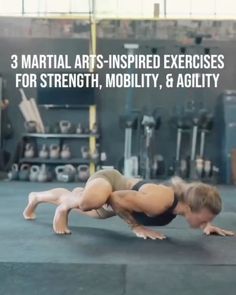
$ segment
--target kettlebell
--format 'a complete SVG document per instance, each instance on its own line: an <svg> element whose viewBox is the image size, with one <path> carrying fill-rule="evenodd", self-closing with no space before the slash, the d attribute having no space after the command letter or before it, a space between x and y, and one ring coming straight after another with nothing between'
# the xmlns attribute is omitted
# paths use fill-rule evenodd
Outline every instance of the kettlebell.
<svg viewBox="0 0 236 295"><path fill-rule="evenodd" d="M99 156L98 148L98 144L95 149L91 154L91 158L95 161L98 160Z"/></svg>
<svg viewBox="0 0 236 295"><path fill-rule="evenodd" d="M68 165L65 165L63 171L61 175L61 181L66 182L70 182L74 181L74 179L76 174L76 170L74 166L70 164L66 164Z"/></svg>
<svg viewBox="0 0 236 295"><path fill-rule="evenodd" d="M60 155L62 159L69 159L71 157L71 153L70 149L68 145L64 144L62 147L62 149Z"/></svg>
<svg viewBox="0 0 236 295"><path fill-rule="evenodd" d="M14 163L11 168L11 171L9 171L8 176L9 179L12 180L17 180L19 176L18 173L19 175L19 167L17 163Z"/></svg>
<svg viewBox="0 0 236 295"><path fill-rule="evenodd" d="M61 181L62 177L61 176L64 170L64 165L59 165L61 166L56 166L55 168L55 172L57 181Z"/></svg>
<svg viewBox="0 0 236 295"><path fill-rule="evenodd" d="M24 156L26 158L33 158L35 153L34 150L33 145L31 143L27 143L25 147Z"/></svg>
<svg viewBox="0 0 236 295"><path fill-rule="evenodd" d="M201 178L203 173L204 164L204 160L201 158L197 158L196 161L196 171L198 178Z"/></svg>
<svg viewBox="0 0 236 295"><path fill-rule="evenodd" d="M65 120L61 120L59 123L61 133L65 134L69 133L71 128L71 124L70 121Z"/></svg>
<svg viewBox="0 0 236 295"><path fill-rule="evenodd" d="M83 132L83 128L81 123L79 123L76 129L76 133L78 134L82 134Z"/></svg>
<svg viewBox="0 0 236 295"><path fill-rule="evenodd" d="M75 176L76 174L76 170L74 166L70 164L66 164L68 165L61 166L57 166L55 169L56 174L57 178L58 181L63 182L69 182L74 181Z"/></svg>
<svg viewBox="0 0 236 295"><path fill-rule="evenodd" d="M211 170L212 168L212 164L210 160L205 160L204 165L204 174L206 178L210 176Z"/></svg>
<svg viewBox="0 0 236 295"><path fill-rule="evenodd" d="M84 165L80 165L77 167L78 175L78 179L81 181L87 181L90 175L89 168L89 167L90 166L86 165L82 164Z"/></svg>
<svg viewBox="0 0 236 295"><path fill-rule="evenodd" d="M30 173L29 178L30 181L35 182L38 180L38 176L40 169L41 168L37 165L32 165L30 169Z"/></svg>
<svg viewBox="0 0 236 295"><path fill-rule="evenodd" d="M50 158L53 159L58 159L60 154L60 150L59 145L55 144L51 144L50 147Z"/></svg>
<svg viewBox="0 0 236 295"><path fill-rule="evenodd" d="M29 180L30 170L30 165L28 164L22 164L20 168L19 175L19 179L23 181L27 181Z"/></svg>
<svg viewBox="0 0 236 295"><path fill-rule="evenodd" d="M48 158L49 154L48 148L46 144L43 144L41 150L39 152L39 158L44 159Z"/></svg>
<svg viewBox="0 0 236 295"><path fill-rule="evenodd" d="M188 164L186 160L185 159L181 159L180 162L180 172L179 170L180 174L180 177L185 178L187 177L188 173Z"/></svg>
<svg viewBox="0 0 236 295"><path fill-rule="evenodd" d="M85 146L82 146L81 148L82 158L84 159L88 159L90 155L89 148Z"/></svg>
<svg viewBox="0 0 236 295"><path fill-rule="evenodd" d="M46 164L42 164L39 170L39 171L37 179L39 182L46 182L48 180L47 169Z"/></svg>
<svg viewBox="0 0 236 295"><path fill-rule="evenodd" d="M107 160L107 156L106 152L101 152L100 159L102 162L106 161Z"/></svg>
<svg viewBox="0 0 236 295"><path fill-rule="evenodd" d="M24 126L26 130L26 132L30 133L34 133L37 132L37 123L34 121L25 121Z"/></svg>

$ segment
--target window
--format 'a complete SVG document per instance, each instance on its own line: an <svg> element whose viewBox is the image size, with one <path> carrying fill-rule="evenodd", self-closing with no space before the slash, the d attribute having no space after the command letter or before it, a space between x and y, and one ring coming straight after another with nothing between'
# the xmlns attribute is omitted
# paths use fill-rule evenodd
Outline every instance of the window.
<svg viewBox="0 0 236 295"><path fill-rule="evenodd" d="M97 18L154 18L154 8L155 4L159 4L159 17L176 18L236 18L236 0L7 0L9 1L0 0L0 15L4 16L27 15L45 15L56 14L60 15L71 14L82 15L80 16L88 15L92 8L92 3L94 3ZM156 10L158 10L158 5L156 5Z"/></svg>

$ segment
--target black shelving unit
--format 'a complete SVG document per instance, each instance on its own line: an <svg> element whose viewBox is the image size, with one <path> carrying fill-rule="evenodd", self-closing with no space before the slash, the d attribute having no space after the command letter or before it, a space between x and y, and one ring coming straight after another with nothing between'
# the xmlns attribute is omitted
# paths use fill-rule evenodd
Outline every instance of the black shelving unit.
<svg viewBox="0 0 236 295"><path fill-rule="evenodd" d="M77 155L68 159L64 159L60 158L56 159L35 157L31 158L25 158L24 153L25 147L27 143L32 143L36 148L36 154L38 154L37 148L40 140L48 140L49 144L54 138L56 140L60 148L62 148L63 144L70 140L84 140L88 142L89 150L94 151L97 146L97 141L100 137L100 134L89 132L91 133L83 133L79 134L75 133L30 133L24 132L26 133L22 133L22 142L23 142L20 154L20 157L18 162L20 165L25 163L31 165L37 165L45 164L49 166L64 165L68 164L77 165L88 165L89 167L90 175L94 173L96 169L97 165L99 165L99 160L85 159ZM89 114L89 125L90 131L96 122L96 105L86 106L85 110L88 110ZM52 110L56 109L54 105ZM45 108L48 110L49 112L49 108Z"/></svg>
<svg viewBox="0 0 236 295"><path fill-rule="evenodd" d="M99 138L99 134L73 134L53 133L23 133L22 136L24 144L24 146L29 142L33 142L37 147L37 139L58 139L59 141L59 146L62 147L64 140L69 139L88 139L92 138L97 139ZM24 157L24 148L23 146L22 154L19 160L19 164L27 163L32 164L62 164L60 165L67 164L77 164L75 165L84 164L88 164L88 165L92 164L96 166L99 162L91 159L86 159L75 157L74 157L67 159L58 158L58 159L45 158L41 158L37 157L29 158Z"/></svg>
<svg viewBox="0 0 236 295"><path fill-rule="evenodd" d="M31 138L29 137L36 138L59 138L71 139L76 138L74 139L82 138L86 138L95 137L97 139L99 138L99 134L91 134L93 133L87 134L71 134L53 133L24 133L22 134L23 138Z"/></svg>
<svg viewBox="0 0 236 295"><path fill-rule="evenodd" d="M44 159L40 158L20 158L19 162L20 164L24 163L35 164L77 164L75 165L82 164L87 164L89 165L92 161L95 165L96 164L98 163L95 161L89 160L91 159L74 158L66 159L68 160L57 158L59 159L52 159L48 158Z"/></svg>

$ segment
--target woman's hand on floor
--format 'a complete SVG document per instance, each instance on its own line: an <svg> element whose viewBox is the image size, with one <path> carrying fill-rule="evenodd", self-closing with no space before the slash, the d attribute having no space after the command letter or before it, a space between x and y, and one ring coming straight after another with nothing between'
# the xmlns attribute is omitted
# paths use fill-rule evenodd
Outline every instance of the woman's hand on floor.
<svg viewBox="0 0 236 295"><path fill-rule="evenodd" d="M209 235L214 234L222 236L234 236L235 234L234 232L230 231L214 226L210 224L208 224L203 230L204 234Z"/></svg>
<svg viewBox="0 0 236 295"><path fill-rule="evenodd" d="M161 240L166 239L166 236L165 236L161 233L154 231L145 227L141 225L140 225L133 227L132 230L135 234L137 237L145 239L149 239L147 238L154 240L159 239Z"/></svg>

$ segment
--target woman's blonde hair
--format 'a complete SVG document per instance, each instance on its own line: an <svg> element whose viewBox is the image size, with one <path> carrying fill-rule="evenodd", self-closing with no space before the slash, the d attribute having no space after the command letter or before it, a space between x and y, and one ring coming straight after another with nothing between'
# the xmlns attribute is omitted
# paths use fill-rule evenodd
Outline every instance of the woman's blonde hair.
<svg viewBox="0 0 236 295"><path fill-rule="evenodd" d="M178 200L188 204L193 212L198 212L202 209L205 208L215 215L219 214L222 208L222 203L220 195L217 189L213 186L204 183L198 182L187 183L179 177L172 177L171 180L171 184L178 199Z"/></svg>

